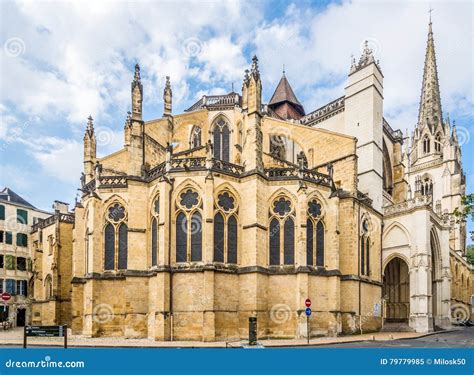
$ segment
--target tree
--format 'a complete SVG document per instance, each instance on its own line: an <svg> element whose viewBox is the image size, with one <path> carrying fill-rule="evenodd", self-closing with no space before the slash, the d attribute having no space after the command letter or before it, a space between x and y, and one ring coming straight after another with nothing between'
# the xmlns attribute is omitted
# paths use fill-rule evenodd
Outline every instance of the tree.
<svg viewBox="0 0 474 375"><path fill-rule="evenodd" d="M474 221L474 194L467 194L462 197L461 208L456 207L453 212L453 216L456 218L456 222L458 223L462 222L466 222L468 217L471 216L471 221Z"/></svg>
<svg viewBox="0 0 474 375"><path fill-rule="evenodd" d="M474 245L468 245L467 248L467 252L466 254L468 263L471 263L469 264L474 265Z"/></svg>

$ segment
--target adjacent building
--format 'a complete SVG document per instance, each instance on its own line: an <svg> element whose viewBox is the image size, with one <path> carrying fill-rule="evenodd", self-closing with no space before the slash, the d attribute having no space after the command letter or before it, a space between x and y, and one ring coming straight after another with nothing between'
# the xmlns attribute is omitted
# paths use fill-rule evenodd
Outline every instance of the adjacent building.
<svg viewBox="0 0 474 375"><path fill-rule="evenodd" d="M53 207L54 213L32 226L31 233L31 253L33 260L33 267L34 281L32 285L31 316L31 325L71 325L71 302L72 256L74 214L69 212L67 203L55 201Z"/></svg>
<svg viewBox="0 0 474 375"><path fill-rule="evenodd" d="M24 326L30 319L31 309L32 271L32 256L29 246L31 242L30 229L34 225L51 214L38 209L7 187L0 191L0 294L5 292L13 296L9 301L0 303L0 321L9 321L15 326Z"/></svg>

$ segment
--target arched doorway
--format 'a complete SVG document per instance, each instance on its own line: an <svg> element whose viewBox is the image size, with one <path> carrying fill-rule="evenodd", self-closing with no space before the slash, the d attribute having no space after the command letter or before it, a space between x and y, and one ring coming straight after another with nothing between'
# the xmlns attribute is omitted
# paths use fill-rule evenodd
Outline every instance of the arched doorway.
<svg viewBox="0 0 474 375"><path fill-rule="evenodd" d="M398 257L395 257L387 264L384 270L383 283L383 296L386 302L385 318L387 322L399 322L408 323L410 311L409 275L407 263L402 259Z"/></svg>

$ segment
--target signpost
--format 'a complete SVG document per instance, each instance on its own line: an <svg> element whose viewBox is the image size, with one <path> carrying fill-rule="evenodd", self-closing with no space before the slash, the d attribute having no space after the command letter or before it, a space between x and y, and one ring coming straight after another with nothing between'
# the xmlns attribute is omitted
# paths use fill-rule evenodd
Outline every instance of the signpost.
<svg viewBox="0 0 474 375"><path fill-rule="evenodd" d="M306 307L305 312L307 319L307 342L309 345L310 337L309 318L311 315L312 311L310 307L311 305L311 301L308 297L305 301L305 305Z"/></svg>
<svg viewBox="0 0 474 375"><path fill-rule="evenodd" d="M2 300L4 305L3 312L2 312L0 317L1 321L5 321L5 323L8 319L7 306L7 300L8 302L11 298L12 297L11 294L5 292L1 294L0 293L0 297Z"/></svg>
<svg viewBox="0 0 474 375"><path fill-rule="evenodd" d="M67 349L67 325L61 326L24 326L24 335L23 348L27 348L27 337L64 337L64 348Z"/></svg>

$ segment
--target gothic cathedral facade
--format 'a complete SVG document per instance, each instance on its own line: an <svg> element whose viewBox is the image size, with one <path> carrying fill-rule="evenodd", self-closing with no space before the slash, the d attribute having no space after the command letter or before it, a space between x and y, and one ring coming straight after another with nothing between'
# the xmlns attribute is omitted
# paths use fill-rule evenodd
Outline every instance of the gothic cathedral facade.
<svg viewBox="0 0 474 375"><path fill-rule="evenodd" d="M70 323L74 333L92 336L118 336L164 340L238 340L248 336L249 317L257 317L259 338L291 338L307 336L304 299L311 298L314 314L310 320L310 336L335 335L374 331L391 322L405 323L409 329L423 332L449 326L452 302L468 305L473 282L464 255L465 226L450 215L461 203L465 182L455 127L442 117L433 38L430 25L418 124L410 140L383 118L383 73L367 45L358 61L352 62L343 96L307 114L284 74L268 104L264 104L257 57L245 73L241 93L203 97L180 115L172 112L172 84L166 79L163 117L145 122L142 115L143 89L138 64L131 85L131 110L125 120L123 149L98 159L93 119L89 118L84 138L84 170L81 180L82 197L75 206L72 242ZM456 279L461 273L465 284L458 287Z"/></svg>

